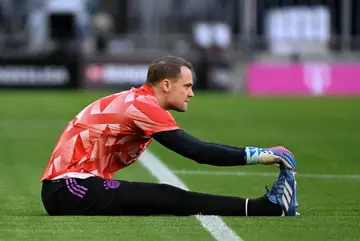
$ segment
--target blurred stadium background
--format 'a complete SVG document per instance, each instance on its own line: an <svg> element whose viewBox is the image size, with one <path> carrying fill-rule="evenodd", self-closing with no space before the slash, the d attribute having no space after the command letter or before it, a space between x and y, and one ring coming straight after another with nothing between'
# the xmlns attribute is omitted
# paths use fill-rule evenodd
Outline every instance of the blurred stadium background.
<svg viewBox="0 0 360 241"><path fill-rule="evenodd" d="M0 5L0 22L1 73L0 86L38 85L89 88L93 87L100 88L111 85L122 88L127 85L138 85L142 83L148 62L157 57L170 54L182 56L192 61L196 68L196 88L201 89L211 89L250 94L323 94L359 94L360 90L359 84L353 75L359 75L357 62L359 49L360 23L357 13L360 9L360 2L353 0L184 0L106 0L63 0L1 0ZM261 75L272 75L275 80L264 82ZM293 83L287 79L290 74L295 79ZM277 63L269 69L268 63ZM266 83L274 86L267 90ZM55 69L47 68L56 65Z"/></svg>
<svg viewBox="0 0 360 241"><path fill-rule="evenodd" d="M0 0L0 227L0 240L212 240L211 235L192 217L47 217L40 200L40 178L57 138L69 120L90 102L104 95L144 83L148 62L163 55L179 55L192 62L195 68L195 97L186 114L173 113L180 125L190 133L204 140L238 146L264 146L285 145L293 151L298 161L298 195L300 218L223 218L227 225L244 240L360 240L360 165L357 159L360 133L360 14L360 2L356 0L68 0ZM256 197L264 193L266 185L271 186L279 171L273 167L241 167L221 168L198 165L175 154L154 143L149 147L191 190L226 195ZM157 181L140 164L136 164L117 173L116 178L137 181Z"/></svg>

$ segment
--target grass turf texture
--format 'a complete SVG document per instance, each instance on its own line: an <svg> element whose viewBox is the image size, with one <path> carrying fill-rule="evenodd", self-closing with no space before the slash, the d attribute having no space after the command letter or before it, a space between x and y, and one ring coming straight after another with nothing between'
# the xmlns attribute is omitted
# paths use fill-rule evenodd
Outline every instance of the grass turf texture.
<svg viewBox="0 0 360 241"><path fill-rule="evenodd" d="M56 92L7 92L1 91L0 99L0 240L190 240L212 240L210 234L205 231L194 217L48 217L43 209L40 199L40 177L56 141L67 122L85 106L106 93ZM197 94L190 104L186 114L173 113L179 124L190 133L204 140L239 146L251 145L264 147L276 145L285 145L291 149L297 157L299 174L360 174L360 165L357 159L360 142L360 99L352 98L252 98L233 96L222 94ZM318 178L303 177L298 175L298 199L300 206L298 210L303 216L292 218L258 218L224 217L224 220L243 240L359 240L360 232L360 179ZM272 184L276 177L216 175L193 175L179 174L179 176L191 190L217 194L256 197L264 194L264 186ZM215 171L273 172L277 173L277 168L260 166L222 168L196 164L169 151L154 142L149 148L172 169ZM156 181L140 164L136 164L119 172L115 178L136 181Z"/></svg>

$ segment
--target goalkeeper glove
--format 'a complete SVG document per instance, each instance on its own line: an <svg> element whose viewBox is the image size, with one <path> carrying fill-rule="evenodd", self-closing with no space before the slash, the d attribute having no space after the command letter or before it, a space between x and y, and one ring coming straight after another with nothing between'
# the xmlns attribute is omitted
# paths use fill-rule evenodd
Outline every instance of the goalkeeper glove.
<svg viewBox="0 0 360 241"><path fill-rule="evenodd" d="M267 148L247 147L245 148L246 158L247 164L251 165L256 164L262 164L267 165L278 164L283 163L287 168L292 169L294 170L296 167L296 163L294 155L287 149L284 147L279 146L277 147Z"/></svg>

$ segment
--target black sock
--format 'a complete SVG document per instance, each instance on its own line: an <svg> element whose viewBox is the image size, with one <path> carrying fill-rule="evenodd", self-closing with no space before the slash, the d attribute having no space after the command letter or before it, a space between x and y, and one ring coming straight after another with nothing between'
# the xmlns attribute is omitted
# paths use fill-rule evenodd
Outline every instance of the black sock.
<svg viewBox="0 0 360 241"><path fill-rule="evenodd" d="M264 197L253 199L249 199L248 204L247 212L248 216L280 216L282 215L282 211L279 205L277 204L272 203L265 195Z"/></svg>

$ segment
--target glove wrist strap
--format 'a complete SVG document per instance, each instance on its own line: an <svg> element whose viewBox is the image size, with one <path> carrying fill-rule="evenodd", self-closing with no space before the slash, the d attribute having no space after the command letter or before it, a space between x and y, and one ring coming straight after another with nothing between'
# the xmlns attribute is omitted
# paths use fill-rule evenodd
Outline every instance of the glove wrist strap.
<svg viewBox="0 0 360 241"><path fill-rule="evenodd" d="M246 161L247 165L252 165L259 164L261 154L265 153L272 154L272 152L265 148L251 147L246 147L245 149L246 157Z"/></svg>
<svg viewBox="0 0 360 241"><path fill-rule="evenodd" d="M246 147L245 149L246 157L246 161L247 165L254 165L259 163L260 148L254 147Z"/></svg>

